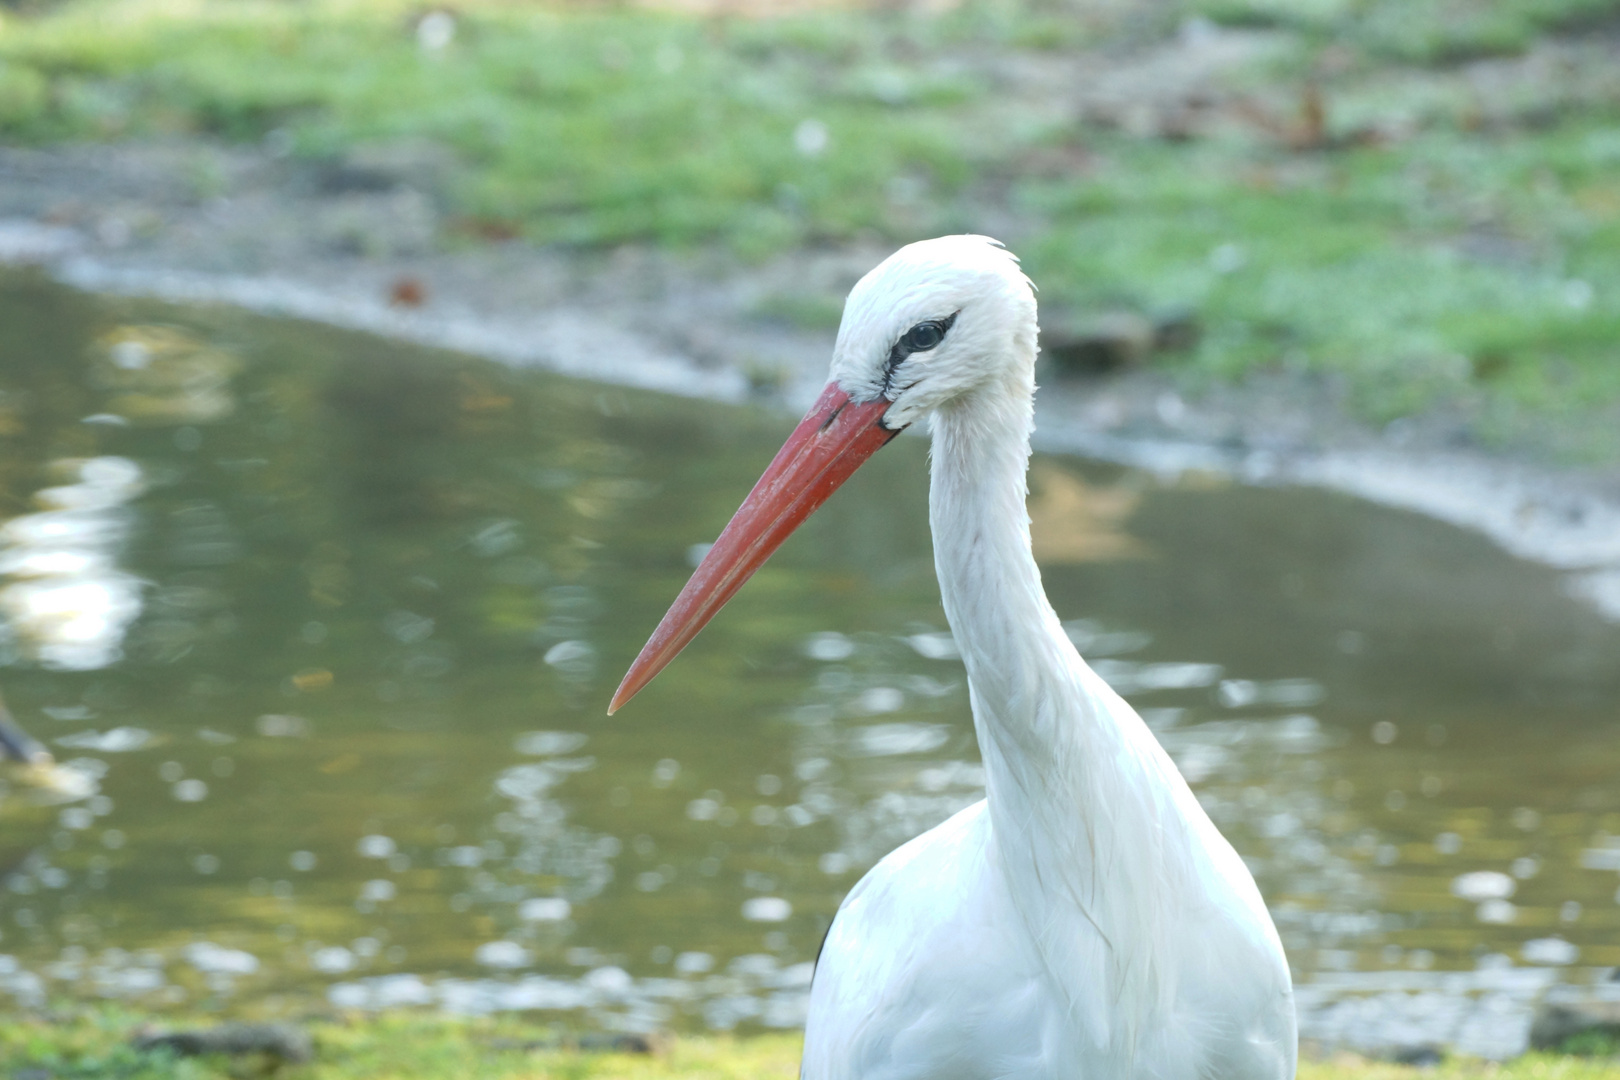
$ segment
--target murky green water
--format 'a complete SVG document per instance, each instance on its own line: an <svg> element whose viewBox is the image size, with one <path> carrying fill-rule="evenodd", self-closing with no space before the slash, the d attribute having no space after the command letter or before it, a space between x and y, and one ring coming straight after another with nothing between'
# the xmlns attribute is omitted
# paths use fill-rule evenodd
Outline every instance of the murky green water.
<svg viewBox="0 0 1620 1080"><path fill-rule="evenodd" d="M929 561L924 440L904 438L883 452L777 556L674 666L615 719L602 714L613 685L689 572L690 546L715 535L792 424L790 417L623 391L226 311L98 300L15 276L0 282L0 612L7 620L0 683L20 720L99 785L94 798L42 808L14 781L0 808L0 993L25 1002L59 994L239 1008L432 1003L455 1009L571 1009L578 1023L636 1027L799 1023L812 956L842 894L880 854L981 794L961 667L951 655ZM1620 957L1620 632L1559 592L1558 579L1446 526L1314 491L1253 489L1048 458L1037 461L1033 515L1049 593L1088 657L1144 712L1260 879L1295 963L1308 1034L1399 1041L1403 1028L1489 1050L1546 994L1594 993Z"/></svg>

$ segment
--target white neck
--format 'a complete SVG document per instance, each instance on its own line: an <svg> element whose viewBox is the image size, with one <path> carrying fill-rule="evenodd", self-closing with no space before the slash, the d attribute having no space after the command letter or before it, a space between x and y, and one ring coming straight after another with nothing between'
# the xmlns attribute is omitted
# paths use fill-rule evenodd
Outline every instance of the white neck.
<svg viewBox="0 0 1620 1080"><path fill-rule="evenodd" d="M1187 838L1187 808L1162 796L1184 785L1144 724L1080 659L1046 597L1031 549L1025 498L1033 397L1032 377L1021 374L1002 386L961 398L934 414L930 515L943 604L967 668L975 724L987 774L987 797L996 850L1017 904L1043 959L1061 984L1066 972L1112 970L1119 993L1152 999L1166 992L1153 948L1127 953L1113 942L1159 940L1141 927L1164 923L1165 855ZM1134 1032L1096 1032L1105 1041L1134 1040ZM1090 929L1072 916L1077 903Z"/></svg>
<svg viewBox="0 0 1620 1080"><path fill-rule="evenodd" d="M977 731L987 766L992 812L1012 793L1048 793L1051 787L1071 788L1084 762L1072 760L1069 749L1079 750L1077 725L1089 727L1102 718L1074 685L1078 658L1046 596L1031 548L1026 501L1033 391L1030 379L1014 377L1008 383L957 400L934 414L930 512L936 564L944 607L968 670ZM1079 716L1070 708L1052 708L1055 703L1081 706Z"/></svg>

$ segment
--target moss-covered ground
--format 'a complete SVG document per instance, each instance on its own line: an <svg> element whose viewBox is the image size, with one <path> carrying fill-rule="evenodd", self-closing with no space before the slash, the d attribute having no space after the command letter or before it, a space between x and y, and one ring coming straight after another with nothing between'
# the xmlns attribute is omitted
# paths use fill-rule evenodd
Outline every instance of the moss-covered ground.
<svg viewBox="0 0 1620 1080"><path fill-rule="evenodd" d="M408 1013L309 1024L317 1050L313 1064L281 1065L273 1061L223 1057L177 1058L166 1052L141 1052L131 1048L131 1034L149 1027L133 1014L107 1008L48 1018L0 1020L0 1077L36 1080L218 1080L271 1073L285 1080L581 1080L675 1080L764 1080L797 1077L801 1042L798 1034L671 1039L651 1055L544 1049L556 1040L549 1029L513 1020L451 1020ZM1300 1063L1299 1080L1620 1080L1620 1059L1533 1053L1503 1064L1456 1058L1426 1069L1347 1057Z"/></svg>
<svg viewBox="0 0 1620 1080"><path fill-rule="evenodd" d="M101 1011L68 1018L0 1022L0 1076L61 1080L208 1080L272 1073L287 1080L564 1080L684 1078L711 1080L765 1080L797 1076L800 1041L796 1036L677 1039L653 1054L590 1052L542 1048L557 1041L550 1029L508 1021L464 1022L409 1015L309 1025L317 1049L313 1063L288 1065L266 1057L175 1057L170 1051L144 1052L133 1048L130 1036L144 1026L133 1016L116 1011Z"/></svg>

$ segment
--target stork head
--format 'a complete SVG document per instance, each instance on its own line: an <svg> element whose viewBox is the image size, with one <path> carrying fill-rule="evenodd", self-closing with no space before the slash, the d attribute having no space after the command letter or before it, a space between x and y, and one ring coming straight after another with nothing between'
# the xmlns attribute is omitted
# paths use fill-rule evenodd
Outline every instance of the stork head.
<svg viewBox="0 0 1620 1080"><path fill-rule="evenodd" d="M1026 407L1033 377L1036 325L1033 287L1011 254L989 237L962 235L915 243L900 249L861 279L847 300L833 358L830 381L698 567L629 670L610 704L609 713L623 705L667 665L802 522L875 451L912 423L956 401L992 389L1012 390Z"/></svg>
<svg viewBox="0 0 1620 1080"><path fill-rule="evenodd" d="M959 235L918 242L900 249L864 276L851 291L845 306L831 368L834 383L856 402L889 401L882 426L898 431L964 394L1011 380L1027 384L1035 354L1036 312L1033 285L1020 269L1017 258L996 241L984 236Z"/></svg>

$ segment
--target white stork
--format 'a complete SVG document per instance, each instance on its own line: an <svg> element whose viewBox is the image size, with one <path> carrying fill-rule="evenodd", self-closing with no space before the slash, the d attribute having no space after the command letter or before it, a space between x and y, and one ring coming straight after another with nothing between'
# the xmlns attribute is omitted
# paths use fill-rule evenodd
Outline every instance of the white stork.
<svg viewBox="0 0 1620 1080"><path fill-rule="evenodd" d="M932 433L930 518L943 605L967 670L976 731L986 770L986 798L889 854L850 891L830 928L812 983L802 1076L816 1080L1290 1080L1296 1068L1296 1023L1289 969L1276 931L1248 868L1214 826L1142 719L1080 658L1046 597L1032 552L1025 504L1037 349L1036 301L1016 258L988 237L952 236L904 246L860 280L846 302L827 387L702 562L624 679L609 710L619 708L677 654L789 534L876 450L912 423L928 418Z"/></svg>

